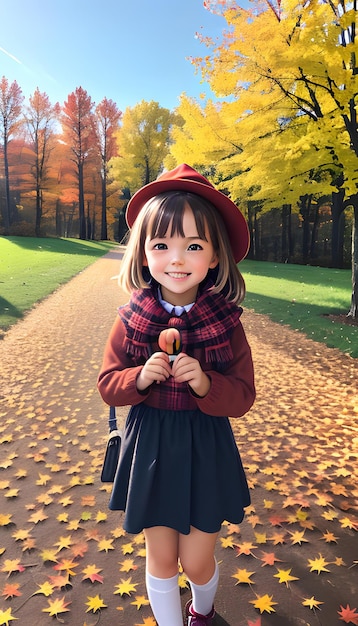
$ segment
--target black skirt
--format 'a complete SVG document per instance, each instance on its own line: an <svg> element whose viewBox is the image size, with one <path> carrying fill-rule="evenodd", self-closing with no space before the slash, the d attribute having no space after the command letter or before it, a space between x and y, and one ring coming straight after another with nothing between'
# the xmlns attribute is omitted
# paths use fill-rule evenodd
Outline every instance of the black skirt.
<svg viewBox="0 0 358 626"><path fill-rule="evenodd" d="M183 534L189 534L191 526L208 533L218 532L224 520L233 523L240 523L244 516L244 508L250 504L250 497L246 479L239 453L228 418L206 415L199 410L189 411L164 411L150 407L142 403L131 408L127 418L118 467L109 504L110 510L125 510L124 528L127 532L136 534L149 527L164 526L172 528Z"/></svg>

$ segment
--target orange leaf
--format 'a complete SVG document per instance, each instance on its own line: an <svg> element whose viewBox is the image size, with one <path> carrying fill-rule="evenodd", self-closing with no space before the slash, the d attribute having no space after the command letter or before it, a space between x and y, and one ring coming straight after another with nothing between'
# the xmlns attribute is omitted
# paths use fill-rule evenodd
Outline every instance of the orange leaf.
<svg viewBox="0 0 358 626"><path fill-rule="evenodd" d="M351 609L348 603L345 609L342 605L340 606L341 610L342 611L337 611L338 615L340 616L340 620L341 620L346 623L352 623L357 626L358 624L358 613L356 612L357 608Z"/></svg>
<svg viewBox="0 0 358 626"><path fill-rule="evenodd" d="M17 583L9 583L7 584L6 584L3 590L1 595L5 597L5 599L21 596L22 594L19 590L20 585Z"/></svg>

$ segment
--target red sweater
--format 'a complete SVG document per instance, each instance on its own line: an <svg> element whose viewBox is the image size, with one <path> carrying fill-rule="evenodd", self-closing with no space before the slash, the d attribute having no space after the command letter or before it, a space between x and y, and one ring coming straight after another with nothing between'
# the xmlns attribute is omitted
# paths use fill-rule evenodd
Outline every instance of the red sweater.
<svg viewBox="0 0 358 626"><path fill-rule="evenodd" d="M195 355L211 382L210 390L205 397L197 397L190 389L187 383L176 383L172 378L160 384L154 384L144 392L139 392L136 386L136 380L143 366L135 363L132 357L128 355L124 346L126 335L126 331L122 320L118 317L113 326L105 348L103 361L98 380L98 389L103 399L108 405L117 406L135 405L143 403L149 406L165 410L187 409L188 410L199 409L204 413L215 416L239 417L245 414L253 404L255 397L254 375L251 353L241 322L234 328L231 338L231 345L234 357L223 372L214 371L212 363L205 363L204 355ZM164 388L167 384L171 385L186 386L187 390L185 407L182 402L183 394L177 394L182 397L178 407L175 393L169 394L171 399L168 405L168 393L164 393Z"/></svg>

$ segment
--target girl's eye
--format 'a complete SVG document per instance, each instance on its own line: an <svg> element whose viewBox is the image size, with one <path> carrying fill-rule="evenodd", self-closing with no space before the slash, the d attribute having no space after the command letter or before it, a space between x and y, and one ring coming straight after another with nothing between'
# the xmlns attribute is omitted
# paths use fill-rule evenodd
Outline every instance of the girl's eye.
<svg viewBox="0 0 358 626"><path fill-rule="evenodd" d="M190 247L189 245L188 250L194 251L201 250L203 249L201 245L196 243L192 243L194 244L190 244Z"/></svg>
<svg viewBox="0 0 358 626"><path fill-rule="evenodd" d="M153 249L156 250L165 250L167 249L167 245L164 243L158 243L154 245Z"/></svg>

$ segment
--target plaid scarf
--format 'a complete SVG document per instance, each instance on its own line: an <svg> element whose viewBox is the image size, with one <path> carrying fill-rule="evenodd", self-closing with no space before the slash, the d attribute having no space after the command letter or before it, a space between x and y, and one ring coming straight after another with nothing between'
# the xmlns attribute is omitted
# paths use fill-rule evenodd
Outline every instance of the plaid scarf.
<svg viewBox="0 0 358 626"><path fill-rule="evenodd" d="M143 363L156 351L160 350L158 344L158 338L161 331L169 327L176 327L180 332L183 352L196 358L201 357L205 362L213 365L217 364L220 369L231 361L233 356L230 340L233 329L238 325L242 309L233 303L228 302L223 295L211 292L213 284L208 281L199 292L196 302L188 312L184 312L179 316L167 312L158 301L157 294L157 285L134 292L129 303L119 308L118 312L126 328L126 341L125 345L127 353L133 357L137 363Z"/></svg>

